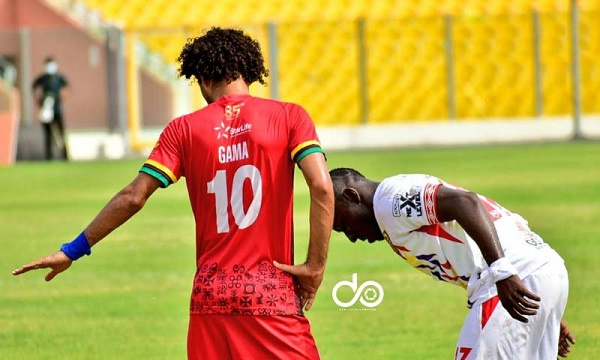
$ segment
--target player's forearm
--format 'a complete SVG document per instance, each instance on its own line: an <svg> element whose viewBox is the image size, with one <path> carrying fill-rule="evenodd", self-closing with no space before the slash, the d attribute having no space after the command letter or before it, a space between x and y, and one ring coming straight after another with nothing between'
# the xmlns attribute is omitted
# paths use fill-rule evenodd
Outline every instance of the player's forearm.
<svg viewBox="0 0 600 360"><path fill-rule="evenodd" d="M324 154L318 153L313 153L305 157L299 164L309 188L311 201L310 208L310 234L308 254L306 263L310 269L321 272L323 271L326 263L330 236L333 224L334 206L333 186L325 162Z"/></svg>
<svg viewBox="0 0 600 360"><path fill-rule="evenodd" d="M85 234L88 240L90 247L97 243L129 219L145 205L146 198L136 194L133 190L131 185L128 185L111 199L88 226L85 230Z"/></svg>
<svg viewBox="0 0 600 360"><path fill-rule="evenodd" d="M323 183L310 189L311 202L310 209L310 239L307 260L307 264L312 269L320 271L324 270L327 258L330 235L333 224L334 206L333 190L330 181L323 181Z"/></svg>
<svg viewBox="0 0 600 360"><path fill-rule="evenodd" d="M142 208L147 200L161 184L157 179L147 174L140 172L134 180L113 197L88 226L84 231L85 237L90 247L97 243L130 218Z"/></svg>
<svg viewBox="0 0 600 360"><path fill-rule="evenodd" d="M475 241L488 265L490 265L500 258L505 257L494 225L487 212L480 203L479 206L472 210L472 215L459 216L457 220L458 222L468 235Z"/></svg>

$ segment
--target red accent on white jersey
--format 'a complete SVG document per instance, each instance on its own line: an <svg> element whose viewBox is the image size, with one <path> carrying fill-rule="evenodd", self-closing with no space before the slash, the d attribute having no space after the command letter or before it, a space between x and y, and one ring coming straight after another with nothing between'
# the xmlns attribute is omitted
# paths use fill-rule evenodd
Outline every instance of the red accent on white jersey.
<svg viewBox="0 0 600 360"><path fill-rule="evenodd" d="M423 200L427 218L430 224L435 224L439 221L437 220L436 205L436 200L437 192L441 184L434 184L430 183L425 186L423 193L424 201Z"/></svg>
<svg viewBox="0 0 600 360"><path fill-rule="evenodd" d="M488 267L477 244L456 221L440 223L435 212L437 193L441 185L457 189L433 176L414 174L391 177L383 180L376 190L373 201L375 217L386 241L391 245L394 251L414 267L438 280L448 282L468 289L469 303L483 301L496 295L496 287L481 275ZM478 195L493 221L505 255L518 271L519 275L523 278L551 260L563 261L559 255L552 249L536 234L530 230L525 220L520 216L507 210L492 200Z"/></svg>

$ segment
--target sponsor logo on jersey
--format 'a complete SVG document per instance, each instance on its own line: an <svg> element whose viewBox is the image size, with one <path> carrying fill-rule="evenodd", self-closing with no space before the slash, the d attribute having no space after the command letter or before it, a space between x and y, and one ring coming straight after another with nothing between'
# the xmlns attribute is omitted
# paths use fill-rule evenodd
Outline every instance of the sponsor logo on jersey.
<svg viewBox="0 0 600 360"><path fill-rule="evenodd" d="M252 124L249 123L245 123L237 127L232 127L229 129L229 133L232 138L236 136L242 135L242 134L250 132L252 128Z"/></svg>
<svg viewBox="0 0 600 360"><path fill-rule="evenodd" d="M421 198L419 193L412 195L407 192L402 193L397 193L394 197L392 207L392 213L394 217L401 217L403 213L406 217L422 216L422 205Z"/></svg>
<svg viewBox="0 0 600 360"><path fill-rule="evenodd" d="M229 131L231 128L231 126L225 125L224 122L221 122L218 127L214 127L214 130L217 131L217 139L226 138L230 137L229 136Z"/></svg>
<svg viewBox="0 0 600 360"><path fill-rule="evenodd" d="M217 133L217 140L222 138L226 139L231 138L250 132L252 128L252 124L248 123L245 123L239 126L235 127L228 125L222 122L217 126L213 128Z"/></svg>

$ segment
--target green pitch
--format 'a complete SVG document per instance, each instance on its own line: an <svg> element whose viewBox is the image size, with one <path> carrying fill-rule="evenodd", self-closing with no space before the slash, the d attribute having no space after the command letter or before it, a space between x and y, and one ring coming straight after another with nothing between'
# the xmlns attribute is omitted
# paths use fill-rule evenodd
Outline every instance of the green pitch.
<svg viewBox="0 0 600 360"><path fill-rule="evenodd" d="M73 239L110 198L136 175L142 160L114 162L19 164L11 168L0 168L0 229L0 359L184 359L189 295L194 269L193 220L183 182L156 193L138 215L94 248L93 256L82 259L50 283L44 283L42 270L13 278L11 270L37 257L56 250L60 244ZM565 258L570 273L571 289L566 318L578 341L572 353L574 359L600 359L600 261L600 143L566 143L556 144L432 149L411 149L362 152L329 152L329 167L354 167L370 178L379 179L398 173L429 173L461 186L484 194L528 219L532 227ZM314 307L308 314L323 359L451 359L454 355L454 346L466 311L466 291L451 285L434 281L403 262L384 242L375 244L352 244L339 234L333 234L326 276ZM384 301L374 310L368 310L358 303L345 312L332 301L331 290L338 281L351 279L353 273L358 273L358 284L371 279L381 284L385 292ZM297 261L302 261L306 252L308 228L308 193L301 177L297 175L295 213ZM340 290L339 296L349 300L352 294Z"/></svg>

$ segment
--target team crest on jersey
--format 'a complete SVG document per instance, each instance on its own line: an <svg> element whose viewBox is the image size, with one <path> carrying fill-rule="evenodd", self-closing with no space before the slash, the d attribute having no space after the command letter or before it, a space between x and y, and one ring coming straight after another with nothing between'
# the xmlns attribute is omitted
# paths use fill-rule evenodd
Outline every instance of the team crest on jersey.
<svg viewBox="0 0 600 360"><path fill-rule="evenodd" d="M392 212L394 217L400 217L404 215L408 217L418 216L422 216L422 203L420 193L410 194L408 191L403 193L397 193L394 197L393 201Z"/></svg>

